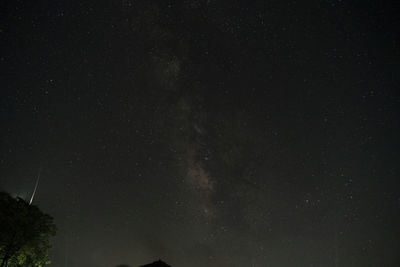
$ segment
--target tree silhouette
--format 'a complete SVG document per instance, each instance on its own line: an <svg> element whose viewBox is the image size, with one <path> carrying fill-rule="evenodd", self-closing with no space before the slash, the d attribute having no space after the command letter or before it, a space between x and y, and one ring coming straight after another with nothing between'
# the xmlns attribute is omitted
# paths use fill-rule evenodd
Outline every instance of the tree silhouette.
<svg viewBox="0 0 400 267"><path fill-rule="evenodd" d="M21 198L14 198L4 192L0 192L0 255L1 263L0 267L29 266L42 266L50 263L48 256L48 251L50 247L49 238L55 235L56 231L56 227L51 216L43 213L38 207L31 205Z"/></svg>

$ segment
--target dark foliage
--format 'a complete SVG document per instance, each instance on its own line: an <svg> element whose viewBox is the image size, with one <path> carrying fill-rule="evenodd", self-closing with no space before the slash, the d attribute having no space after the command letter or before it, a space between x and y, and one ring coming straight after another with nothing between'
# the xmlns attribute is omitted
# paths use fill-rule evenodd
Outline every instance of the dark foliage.
<svg viewBox="0 0 400 267"><path fill-rule="evenodd" d="M48 251L50 247L49 238L55 235L56 231L56 227L51 216L43 213L38 207L31 205L21 198L14 198L4 192L0 192L0 267L29 266L42 266L50 263L48 256Z"/></svg>

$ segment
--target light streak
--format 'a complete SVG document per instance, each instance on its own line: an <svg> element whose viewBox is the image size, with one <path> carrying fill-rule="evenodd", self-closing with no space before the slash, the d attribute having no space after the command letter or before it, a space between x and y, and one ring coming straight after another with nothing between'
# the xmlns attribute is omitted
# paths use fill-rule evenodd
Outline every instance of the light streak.
<svg viewBox="0 0 400 267"><path fill-rule="evenodd" d="M36 193L40 178L41 170L40 168L38 175L38 177L37 177L35 185L34 190L30 199L29 204L30 205L32 204L34 197Z"/></svg>

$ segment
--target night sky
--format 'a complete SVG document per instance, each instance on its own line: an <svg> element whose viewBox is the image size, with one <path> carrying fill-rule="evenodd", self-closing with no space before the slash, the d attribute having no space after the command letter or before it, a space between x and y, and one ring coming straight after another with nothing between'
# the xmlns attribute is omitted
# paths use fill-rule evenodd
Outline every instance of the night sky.
<svg viewBox="0 0 400 267"><path fill-rule="evenodd" d="M400 266L400 145L399 141L400 59L400 13L394 1L317 0L313 1L163 0L127 0L49 1L13 0L0 4L0 189L28 200L40 172L40 181L34 203L55 218L58 230L51 253L52 267L111 267L124 263L134 267L160 259L175 267L348 267L362 266L391 267Z"/></svg>

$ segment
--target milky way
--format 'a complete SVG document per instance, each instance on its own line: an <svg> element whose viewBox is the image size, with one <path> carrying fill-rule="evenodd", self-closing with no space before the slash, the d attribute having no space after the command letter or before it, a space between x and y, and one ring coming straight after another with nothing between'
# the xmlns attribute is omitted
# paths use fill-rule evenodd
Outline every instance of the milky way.
<svg viewBox="0 0 400 267"><path fill-rule="evenodd" d="M33 202L55 218L58 230L50 256L54 267L107 267L125 264L135 267L161 258L173 267L207 267L392 266L399 265L399 145L399 81L398 10L390 2L366 1L355 3L348 1L231 1L205 0L163 1L130 0L110 1L10 1L2 7L0 57L1 71L0 189L30 200L38 172L42 168L40 183Z"/></svg>

